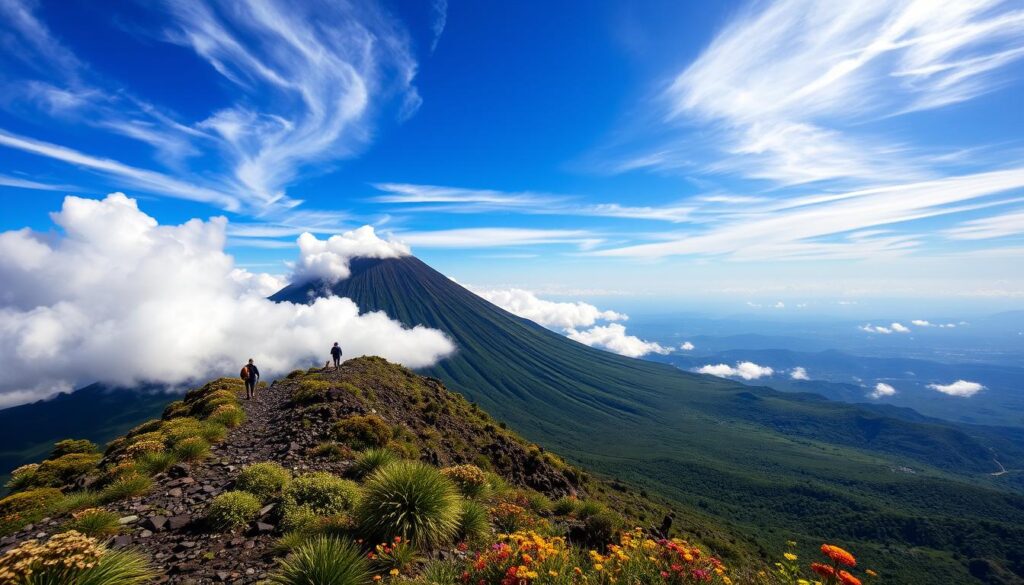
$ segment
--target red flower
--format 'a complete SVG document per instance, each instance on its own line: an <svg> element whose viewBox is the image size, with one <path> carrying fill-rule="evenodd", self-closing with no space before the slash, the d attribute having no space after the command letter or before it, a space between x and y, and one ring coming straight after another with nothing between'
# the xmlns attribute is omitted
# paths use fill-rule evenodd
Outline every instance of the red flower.
<svg viewBox="0 0 1024 585"><path fill-rule="evenodd" d="M814 562L810 566L811 570L813 571L823 578L828 579L835 576L835 571L831 566L821 563Z"/></svg>
<svg viewBox="0 0 1024 585"><path fill-rule="evenodd" d="M821 547L821 552L823 553L834 561L841 564L852 567L856 566L856 561L854 556L846 550L836 546L827 544L823 544Z"/></svg>
<svg viewBox="0 0 1024 585"><path fill-rule="evenodd" d="M837 574L838 578L843 585L862 585L860 579L859 579L848 572L844 570L840 570Z"/></svg>

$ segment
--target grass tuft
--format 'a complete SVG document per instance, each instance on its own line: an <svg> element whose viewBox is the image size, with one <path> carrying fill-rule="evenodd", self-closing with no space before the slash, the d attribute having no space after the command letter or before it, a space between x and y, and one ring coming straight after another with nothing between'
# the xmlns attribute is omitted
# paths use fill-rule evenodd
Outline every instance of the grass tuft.
<svg viewBox="0 0 1024 585"><path fill-rule="evenodd" d="M352 542L331 536L316 536L301 544L287 557L282 561L279 569L269 577L269 582L280 585L364 585L370 581L371 571L364 554Z"/></svg>
<svg viewBox="0 0 1024 585"><path fill-rule="evenodd" d="M368 478L364 487L363 499L358 511L360 531L370 542L387 542L398 536L412 541L421 547L431 547L448 542L456 535L461 508L459 492L453 482L434 467L415 461L400 461L380 469Z"/></svg>

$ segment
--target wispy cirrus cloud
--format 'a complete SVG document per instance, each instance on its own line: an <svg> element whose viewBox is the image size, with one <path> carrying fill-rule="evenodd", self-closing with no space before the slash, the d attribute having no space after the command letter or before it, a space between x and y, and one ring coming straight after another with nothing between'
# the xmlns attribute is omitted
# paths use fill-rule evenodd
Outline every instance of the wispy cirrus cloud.
<svg viewBox="0 0 1024 585"><path fill-rule="evenodd" d="M373 121L388 104L397 103L397 117L410 117L422 102L413 83L417 67L405 29L367 1L325 6L315 3L296 5L270 0L255 3L207 5L202 3L168 0L160 5L167 15L162 30L140 30L140 34L190 49L231 85L231 102L190 121L134 96L117 82L106 80L80 59L38 18L33 4L20 0L2 0L0 14L7 18L3 42L18 45L13 53L30 65L35 75L7 81L8 90L60 123L86 125L149 145L155 152L154 166L130 164L70 145L54 144L4 131L1 145L80 166L155 194L203 200L230 210L242 209L260 215L284 215L302 201L287 192L287 186L313 166L353 156L371 140ZM188 160L199 155L213 167L189 173L189 182L176 178L191 170ZM177 187L186 183L196 183L186 190Z"/></svg>
<svg viewBox="0 0 1024 585"><path fill-rule="evenodd" d="M460 228L443 230L398 232L394 234L395 238L411 245L426 248L488 248L548 244L572 244L586 250L598 244L601 240L588 231L582 230L570 230L498 227L486 227L482 228Z"/></svg>
<svg viewBox="0 0 1024 585"><path fill-rule="evenodd" d="M628 168L692 168L713 173L723 172L788 184L837 179L877 181L883 177L890 181L918 179L934 175L930 158L939 154L883 132L871 133L862 125L884 117L937 108L964 101L1005 86L1004 67L1024 56L1024 12L1015 3L1002 0L967 0L953 4L911 0L848 3L805 0L782 0L753 4L725 27L695 61L678 74L659 97L667 121L701 128L710 141L670 138L623 163ZM718 155L710 159L700 153L709 148Z"/></svg>

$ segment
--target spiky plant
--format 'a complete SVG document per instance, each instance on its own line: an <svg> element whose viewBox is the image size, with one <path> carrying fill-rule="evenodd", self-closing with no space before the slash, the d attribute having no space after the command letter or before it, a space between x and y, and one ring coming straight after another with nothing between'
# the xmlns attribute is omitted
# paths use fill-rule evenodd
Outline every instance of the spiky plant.
<svg viewBox="0 0 1024 585"><path fill-rule="evenodd" d="M398 536L410 540L419 546L430 547L450 541L457 533L462 500L454 483L434 467L416 461L398 461L378 470L365 482L363 499L358 511L359 527L366 538L372 542L387 542Z"/></svg>
<svg viewBox="0 0 1024 585"><path fill-rule="evenodd" d="M106 551L96 566L85 571L74 581L75 585L140 585L151 582L157 575L145 557L134 551L120 550ZM43 585L36 581L32 581L32 585Z"/></svg>
<svg viewBox="0 0 1024 585"><path fill-rule="evenodd" d="M166 471L177 462L177 457L174 453L163 451L165 452L153 452L144 454L136 460L136 464L142 471L148 475L155 475Z"/></svg>
<svg viewBox="0 0 1024 585"><path fill-rule="evenodd" d="M260 462L248 466L241 471L236 481L236 489L248 492L265 501L279 493L291 482L291 473L279 464L272 462Z"/></svg>
<svg viewBox="0 0 1024 585"><path fill-rule="evenodd" d="M68 529L75 530L87 536L102 539L116 534L120 531L119 515L103 509L92 508L83 510L73 515L73 519L67 526Z"/></svg>
<svg viewBox="0 0 1024 585"><path fill-rule="evenodd" d="M112 502L144 494L152 487L152 480L147 476L137 473L128 473L118 478L104 488L100 494L100 501L106 503Z"/></svg>
<svg viewBox="0 0 1024 585"><path fill-rule="evenodd" d="M369 475L377 470L400 459L393 451L383 448L371 448L359 454L352 468L352 473L357 477L361 478Z"/></svg>
<svg viewBox="0 0 1024 585"><path fill-rule="evenodd" d="M363 553L349 541L329 536L317 536L300 545L287 557L282 561L278 570L270 576L269 581L281 585L364 585L370 581L370 569Z"/></svg>
<svg viewBox="0 0 1024 585"><path fill-rule="evenodd" d="M175 455L181 460L190 462L199 460L203 458L209 453L210 447L209 443L201 437L196 436L183 439L175 446L174 451Z"/></svg>
<svg viewBox="0 0 1024 585"><path fill-rule="evenodd" d="M460 540L468 542L475 542L481 540L490 532L489 515L487 508L477 502L470 500L462 500L461 505L457 535Z"/></svg>

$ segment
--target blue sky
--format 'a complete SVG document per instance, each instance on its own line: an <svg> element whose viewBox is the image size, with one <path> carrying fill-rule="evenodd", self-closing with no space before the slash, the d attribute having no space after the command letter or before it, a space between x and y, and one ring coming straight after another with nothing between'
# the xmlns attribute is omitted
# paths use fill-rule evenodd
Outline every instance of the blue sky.
<svg viewBox="0 0 1024 585"><path fill-rule="evenodd" d="M739 307L776 301L903 298L1013 308L1024 295L1024 106L1024 11L1017 2L966 0L953 3L887 2L467 2L304 3L300 9L272 0L251 3L125 2L102 11L80 2L0 0L0 82L5 86L0 99L0 230L53 230L50 216L67 194L94 197L121 190L164 225L223 214L230 220L228 250L249 270L285 274L299 234L308 230L322 237L371 223L379 233L409 243L417 255L464 283L528 288L551 296L727 300Z"/></svg>

